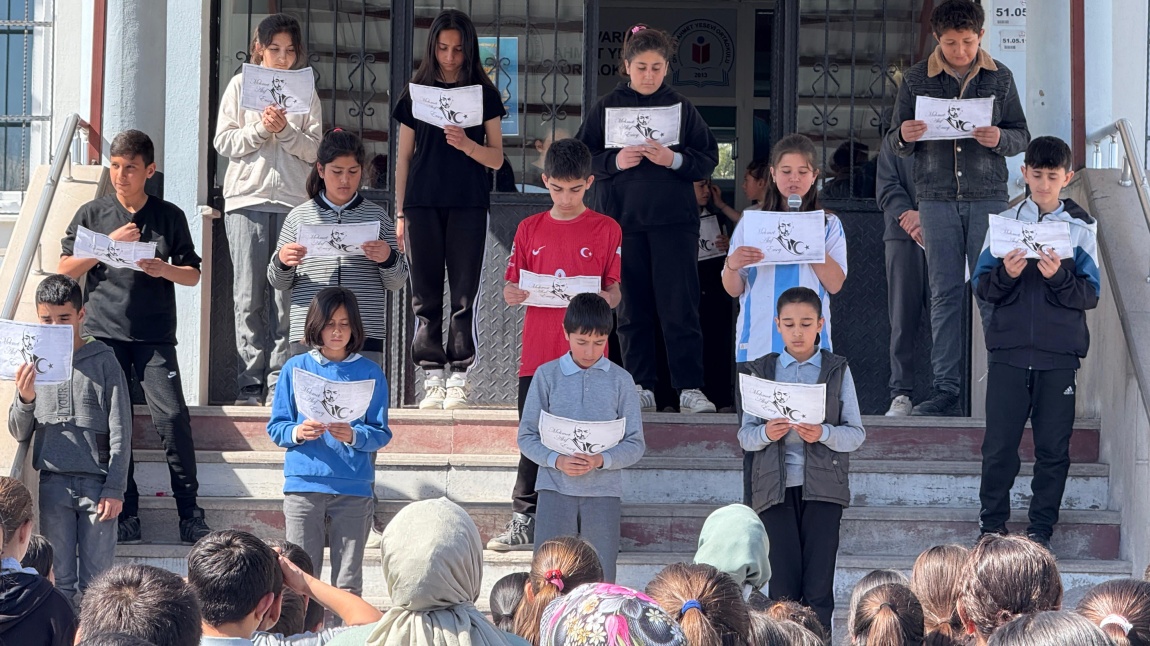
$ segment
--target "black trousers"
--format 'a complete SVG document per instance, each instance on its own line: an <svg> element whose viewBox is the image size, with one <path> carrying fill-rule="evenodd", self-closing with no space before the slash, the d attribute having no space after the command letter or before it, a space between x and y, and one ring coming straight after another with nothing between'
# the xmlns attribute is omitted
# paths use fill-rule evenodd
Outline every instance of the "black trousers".
<svg viewBox="0 0 1150 646"><path fill-rule="evenodd" d="M915 241L909 240L888 240L884 242L886 273L888 288L888 311L891 330L890 345L890 382L891 398L901 395L911 396L915 385L915 342L919 335L919 327L924 324L929 327L930 291L924 250Z"/></svg>
<svg viewBox="0 0 1150 646"><path fill-rule="evenodd" d="M536 489L536 483L539 465L521 454L520 456L515 484L513 490L513 512L534 516L536 511L538 496ZM519 377L517 402L520 419L533 377Z"/></svg>
<svg viewBox="0 0 1150 646"><path fill-rule="evenodd" d="M721 274L725 256L698 262L700 290L700 300L699 315L704 351L703 365L705 386L703 391L718 409L732 406L734 399L735 350L734 345L734 300L723 288Z"/></svg>
<svg viewBox="0 0 1150 646"><path fill-rule="evenodd" d="M447 366L458 373L466 370L475 363L477 330L474 316L482 279L488 220L487 210L480 208L438 208L410 207L405 209L406 248L409 260L412 308L418 322L412 344L412 360L423 369L441 369ZM448 339L444 344L442 325L444 284L445 273L449 292Z"/></svg>
<svg viewBox="0 0 1150 646"><path fill-rule="evenodd" d="M664 338L672 384L676 390L700 388L704 385L703 368L703 337L699 322L698 229L697 223L693 228L689 226L623 234L621 278L622 299L618 308L618 329L623 365L642 388L653 390L659 381L656 362L655 327L661 326Z"/></svg>
<svg viewBox="0 0 1150 646"><path fill-rule="evenodd" d="M786 488L783 502L768 508L758 514L769 537L771 574L769 585L770 598L774 600L790 599L812 608L829 632L834 608L834 578L839 540L839 530L843 507L835 503L802 500L802 486Z"/></svg>
<svg viewBox="0 0 1150 646"><path fill-rule="evenodd" d="M112 348L129 382L134 378L141 385L156 429L162 441L169 470L173 494L180 519L190 518L195 509L198 487L196 459L188 409L183 394L175 346L171 344L152 344L99 339ZM129 463L128 477L121 517L138 516L139 494L134 477L134 458Z"/></svg>
<svg viewBox="0 0 1150 646"><path fill-rule="evenodd" d="M1076 369L1034 370L1018 368L1002 363L989 363L986 403L986 431L982 445L982 477L980 489L980 524L985 531L1004 527L1010 515L1010 490L1020 469L1019 448L1027 418L1031 420L1035 447L1035 460L1029 516L1029 532L1049 537L1057 521L1070 463L1069 448L1075 413Z"/></svg>

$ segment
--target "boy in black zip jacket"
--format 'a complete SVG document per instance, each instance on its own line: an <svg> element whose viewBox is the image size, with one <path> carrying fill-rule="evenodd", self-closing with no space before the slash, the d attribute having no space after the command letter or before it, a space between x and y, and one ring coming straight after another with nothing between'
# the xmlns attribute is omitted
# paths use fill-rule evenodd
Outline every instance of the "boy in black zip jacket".
<svg viewBox="0 0 1150 646"><path fill-rule="evenodd" d="M846 359L819 348L818 335L824 324L821 299L812 289L794 286L778 298L776 324L787 346L782 354L774 353L738 365L738 372L777 382L826 385L825 417L822 424L798 423L787 417L765 420L744 411L738 436L741 447L752 455L750 504L762 521L769 537L771 575L769 590L771 599L790 599L812 607L829 633L834 607L834 577L842 512L849 504L849 456L865 439L855 386Z"/></svg>
<svg viewBox="0 0 1150 646"><path fill-rule="evenodd" d="M1035 460L1027 536L1049 549L1051 534L1056 523L1070 463L1069 446L1075 412L1076 371L1090 344L1085 311L1096 307L1100 296L1100 278L1097 260L1096 221L1072 200L1059 200L1059 193L1072 179L1070 147L1056 137L1038 137L1028 145L1022 170L1032 195L1020 205L1000 215L1027 222L1068 222L1074 257L1062 258L1051 248L1039 248L1037 259L1027 259L1024 249L1015 249L1000 259L990 253L991 231L987 235L972 280L977 294L993 306L986 337L989 360L986 406L986 433L982 442L981 533L1005 533L1010 511L1010 490L1020 469L1019 446L1027 418L1032 422L1035 447Z"/></svg>

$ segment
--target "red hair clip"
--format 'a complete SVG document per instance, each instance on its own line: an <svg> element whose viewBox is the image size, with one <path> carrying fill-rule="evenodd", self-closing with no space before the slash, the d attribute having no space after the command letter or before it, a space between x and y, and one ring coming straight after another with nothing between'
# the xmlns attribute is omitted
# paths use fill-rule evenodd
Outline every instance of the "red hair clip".
<svg viewBox="0 0 1150 646"><path fill-rule="evenodd" d="M339 127L336 127L332 129L332 132L343 132L343 129Z"/></svg>
<svg viewBox="0 0 1150 646"><path fill-rule="evenodd" d="M548 570L544 576L544 580L552 584L561 592L564 590L564 584L562 580L563 573L559 570Z"/></svg>

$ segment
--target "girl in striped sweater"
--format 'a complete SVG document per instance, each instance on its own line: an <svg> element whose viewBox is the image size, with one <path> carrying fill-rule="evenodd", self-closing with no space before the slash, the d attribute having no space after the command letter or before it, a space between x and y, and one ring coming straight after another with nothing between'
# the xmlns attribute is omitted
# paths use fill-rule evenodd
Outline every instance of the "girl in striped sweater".
<svg viewBox="0 0 1150 646"><path fill-rule="evenodd" d="M383 208L359 195L365 151L360 139L354 134L336 128L325 135L318 150L317 161L307 181L308 201L293 209L288 215L279 236L276 251L267 269L268 280L275 289L291 291L290 322L291 355L308 351L302 343L307 311L314 297L325 287L342 286L351 290L358 300L366 334L365 344L360 354L381 364L385 337L386 290L399 291L403 286L409 273L406 258L397 251L394 221ZM308 249L298 242L300 226L369 223L379 223L379 239L362 244L362 255L319 256L309 255Z"/></svg>

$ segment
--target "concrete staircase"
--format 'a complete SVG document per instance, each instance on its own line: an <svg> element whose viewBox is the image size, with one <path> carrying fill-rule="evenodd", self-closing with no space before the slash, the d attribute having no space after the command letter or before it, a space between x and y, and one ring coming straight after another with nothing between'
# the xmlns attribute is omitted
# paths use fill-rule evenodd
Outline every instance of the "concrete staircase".
<svg viewBox="0 0 1150 646"><path fill-rule="evenodd" d="M953 542L970 545L976 539L982 421L969 419L908 419L864 417L868 440L852 458L853 506L844 512L836 589L844 601L854 583L872 569L888 567L909 571L915 557L930 545ZM741 454L735 437L736 421L734 415L645 414L647 455L624 475L628 492L623 499L623 551L619 560L619 583L640 588L666 564L691 560L701 524L714 508L741 499ZM474 518L485 541L500 531L510 512L509 501L517 461L515 411L498 410L447 412L392 410L393 442L378 456L376 490L389 515L414 500L444 495L464 506ZM193 407L193 426L199 457L200 503L212 528L236 527L270 538L284 535L281 501L283 450L273 445L265 433L266 408ZM1070 604L1100 580L1131 575L1131 563L1120 559L1121 513L1108 510L1109 467L1099 462L1099 425L1084 419L1077 424L1071 445L1072 463L1061 520L1053 538ZM134 441L144 537L149 544L118 547L119 559L150 563L183 573L187 547L177 544L176 513L163 454L146 408L137 408ZM486 591L501 575L529 568L530 553L487 553L482 607L486 607ZM1023 471L1013 493L1012 530L1025 529L1033 446L1026 437ZM388 603L377 553L367 555L364 595L380 605Z"/></svg>

